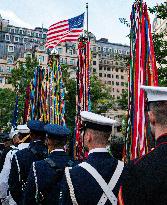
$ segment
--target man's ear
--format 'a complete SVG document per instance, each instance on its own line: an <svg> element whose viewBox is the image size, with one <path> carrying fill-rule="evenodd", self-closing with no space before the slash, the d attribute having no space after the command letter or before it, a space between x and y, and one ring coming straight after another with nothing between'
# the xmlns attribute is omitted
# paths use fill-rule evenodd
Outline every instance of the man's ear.
<svg viewBox="0 0 167 205"><path fill-rule="evenodd" d="M152 111L149 111L148 113L150 121L151 124L154 125L155 125L155 120L156 122L155 116Z"/></svg>

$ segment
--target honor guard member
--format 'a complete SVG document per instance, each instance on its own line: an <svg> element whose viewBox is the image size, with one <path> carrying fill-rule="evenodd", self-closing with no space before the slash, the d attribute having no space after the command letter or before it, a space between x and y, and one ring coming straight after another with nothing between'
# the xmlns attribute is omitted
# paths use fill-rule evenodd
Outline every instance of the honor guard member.
<svg viewBox="0 0 167 205"><path fill-rule="evenodd" d="M12 159L14 154L19 150L21 150L28 147L29 143L26 143L27 140L28 142L30 130L29 129L27 126L28 125L18 125L17 128L17 130L12 129L10 133L10 137L13 142L14 145L11 150L7 153L4 164L3 168L0 174L0 197L2 204L6 205L7 204L14 205L16 204L12 198L9 191L8 190L8 182Z"/></svg>
<svg viewBox="0 0 167 205"><path fill-rule="evenodd" d="M142 86L141 88L145 90L147 94L148 102L148 112L150 123L151 131L156 141L156 145L154 149L147 154L136 160L128 166L128 170L123 181L119 196L119 204L132 205L163 205L167 204L167 191L166 193L167 187L167 87Z"/></svg>
<svg viewBox="0 0 167 205"><path fill-rule="evenodd" d="M9 184L9 189L12 196L14 200L18 205L22 204L22 194L26 185L27 178L32 164L35 161L41 160L47 157L47 148L45 144L44 145L45 134L44 127L45 123L37 120L32 120L27 123L27 125L30 130L30 137L31 141L28 147L24 149L17 152L16 153L13 158L8 182Z"/></svg>
<svg viewBox="0 0 167 205"><path fill-rule="evenodd" d="M110 136L112 130L112 126L116 123L116 121L97 114L91 112L83 111L81 114L81 118L84 126L83 130L84 144L89 150L88 159L76 166L71 169L65 167L65 176L62 185L62 196L60 199L60 204L65 205L69 204L90 205L95 205L99 204L104 205L112 204L115 205L117 204L117 197L120 185L121 176L122 170L123 172L124 163L112 157L109 153L106 147L108 146L108 139Z"/></svg>
<svg viewBox="0 0 167 205"><path fill-rule="evenodd" d="M0 162L0 171L1 173L4 164L7 153L11 150L12 150L13 145L12 147L12 141L9 135L9 133L3 133L3 135L1 135L1 138L4 144L4 148L1 155Z"/></svg>
<svg viewBox="0 0 167 205"><path fill-rule="evenodd" d="M24 205L39 205L37 204L46 205L55 205L59 203L60 189L60 185L64 172L65 166L68 166L68 163L70 159L63 149L63 148L66 143L66 139L70 132L70 130L62 126L60 126L56 124L49 124L44 127L44 128L47 134L47 140L48 148L50 153L48 157L48 158L45 159L37 162L34 162L31 168L28 179L27 184L24 195Z"/></svg>

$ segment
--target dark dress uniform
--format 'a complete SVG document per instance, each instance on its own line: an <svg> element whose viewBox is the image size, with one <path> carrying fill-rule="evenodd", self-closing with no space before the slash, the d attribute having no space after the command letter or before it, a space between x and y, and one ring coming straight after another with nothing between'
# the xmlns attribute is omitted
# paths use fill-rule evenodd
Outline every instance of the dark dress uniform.
<svg viewBox="0 0 167 205"><path fill-rule="evenodd" d="M63 151L56 151L56 150L52 152L51 153L46 160L39 161L34 163L31 167L31 168L27 182L27 186L25 190L24 197L24 205L35 205L39 204L48 205L54 205L58 204L58 202L60 194L60 185L61 181L64 171L65 166L67 166L70 159L68 155ZM34 177L35 179L34 172L34 167L36 173L36 177L37 181L35 183ZM48 158L50 161L50 163L47 162ZM36 187L36 185L38 187L38 191ZM35 163L35 167L34 166Z"/></svg>
<svg viewBox="0 0 167 205"><path fill-rule="evenodd" d="M55 205L59 203L60 191L60 186L64 171L66 165L67 166L68 166L70 158L66 154L63 149L56 149L51 152L51 153L47 159L34 163L32 165L29 175L27 183L27 189L26 187L23 199L24 197L24 205L35 205L39 204L48 205L56 204ZM62 147L65 142L65 140L71 131L67 128L56 124L49 124L44 127L44 129L47 134L47 138L51 140L50 143L53 143L56 148L55 141L56 140L58 146Z"/></svg>
<svg viewBox="0 0 167 205"><path fill-rule="evenodd" d="M48 152L47 148L42 141L38 140L39 141L34 141L30 143L29 147L19 151L15 154L12 160L11 168L9 178L9 182L8 180L9 185L9 189L11 194L13 198L16 202L18 204L22 204L22 195L27 179L32 163L36 161L41 160L47 157L47 152Z"/></svg>
<svg viewBox="0 0 167 205"><path fill-rule="evenodd" d="M90 173L82 167L81 168L80 164L71 169L69 172L70 173L71 181L73 185L74 192L76 199L77 203L80 205L97 205L103 194L104 193L101 187ZM94 168L95 168L105 181L108 185L115 171L119 161L114 158L106 151L107 152L96 152L90 153L86 162L89 164ZM64 205L73 205L72 201L66 176L64 176L62 186L62 196L60 200L59 204ZM120 173L120 176L116 182L115 181L115 185L113 188L113 194L117 197L119 190L122 176ZM107 199L105 203L106 205L111 204L111 202Z"/></svg>
<svg viewBox="0 0 167 205"><path fill-rule="evenodd" d="M159 137L157 141L157 145L154 150L153 150L139 159L132 162L130 164L127 168L127 171L124 179L122 185L120 197L120 204L131 205L166 205L167 203L167 134L164 135Z"/></svg>

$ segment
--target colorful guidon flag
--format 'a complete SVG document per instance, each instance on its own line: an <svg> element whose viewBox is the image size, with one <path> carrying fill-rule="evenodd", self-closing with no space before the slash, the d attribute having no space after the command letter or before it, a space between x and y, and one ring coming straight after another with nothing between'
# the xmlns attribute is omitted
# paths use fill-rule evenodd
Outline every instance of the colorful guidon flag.
<svg viewBox="0 0 167 205"><path fill-rule="evenodd" d="M49 27L47 34L47 38L46 47L48 48L52 48L56 47L59 43L64 42L73 42L77 41L80 35L83 31L84 17L84 13L80 15L70 19L61 21L54 24Z"/></svg>

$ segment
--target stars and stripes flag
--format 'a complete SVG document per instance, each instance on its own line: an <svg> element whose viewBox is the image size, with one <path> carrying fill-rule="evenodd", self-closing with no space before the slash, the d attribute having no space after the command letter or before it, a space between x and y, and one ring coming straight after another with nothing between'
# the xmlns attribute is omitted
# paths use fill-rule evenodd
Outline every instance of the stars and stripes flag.
<svg viewBox="0 0 167 205"><path fill-rule="evenodd" d="M80 35L83 31L84 17L84 13L80 15L70 19L66 20L60 21L50 26L48 30L47 35L46 47L48 48L52 48L56 47L59 43L64 42L76 42L78 39Z"/></svg>

